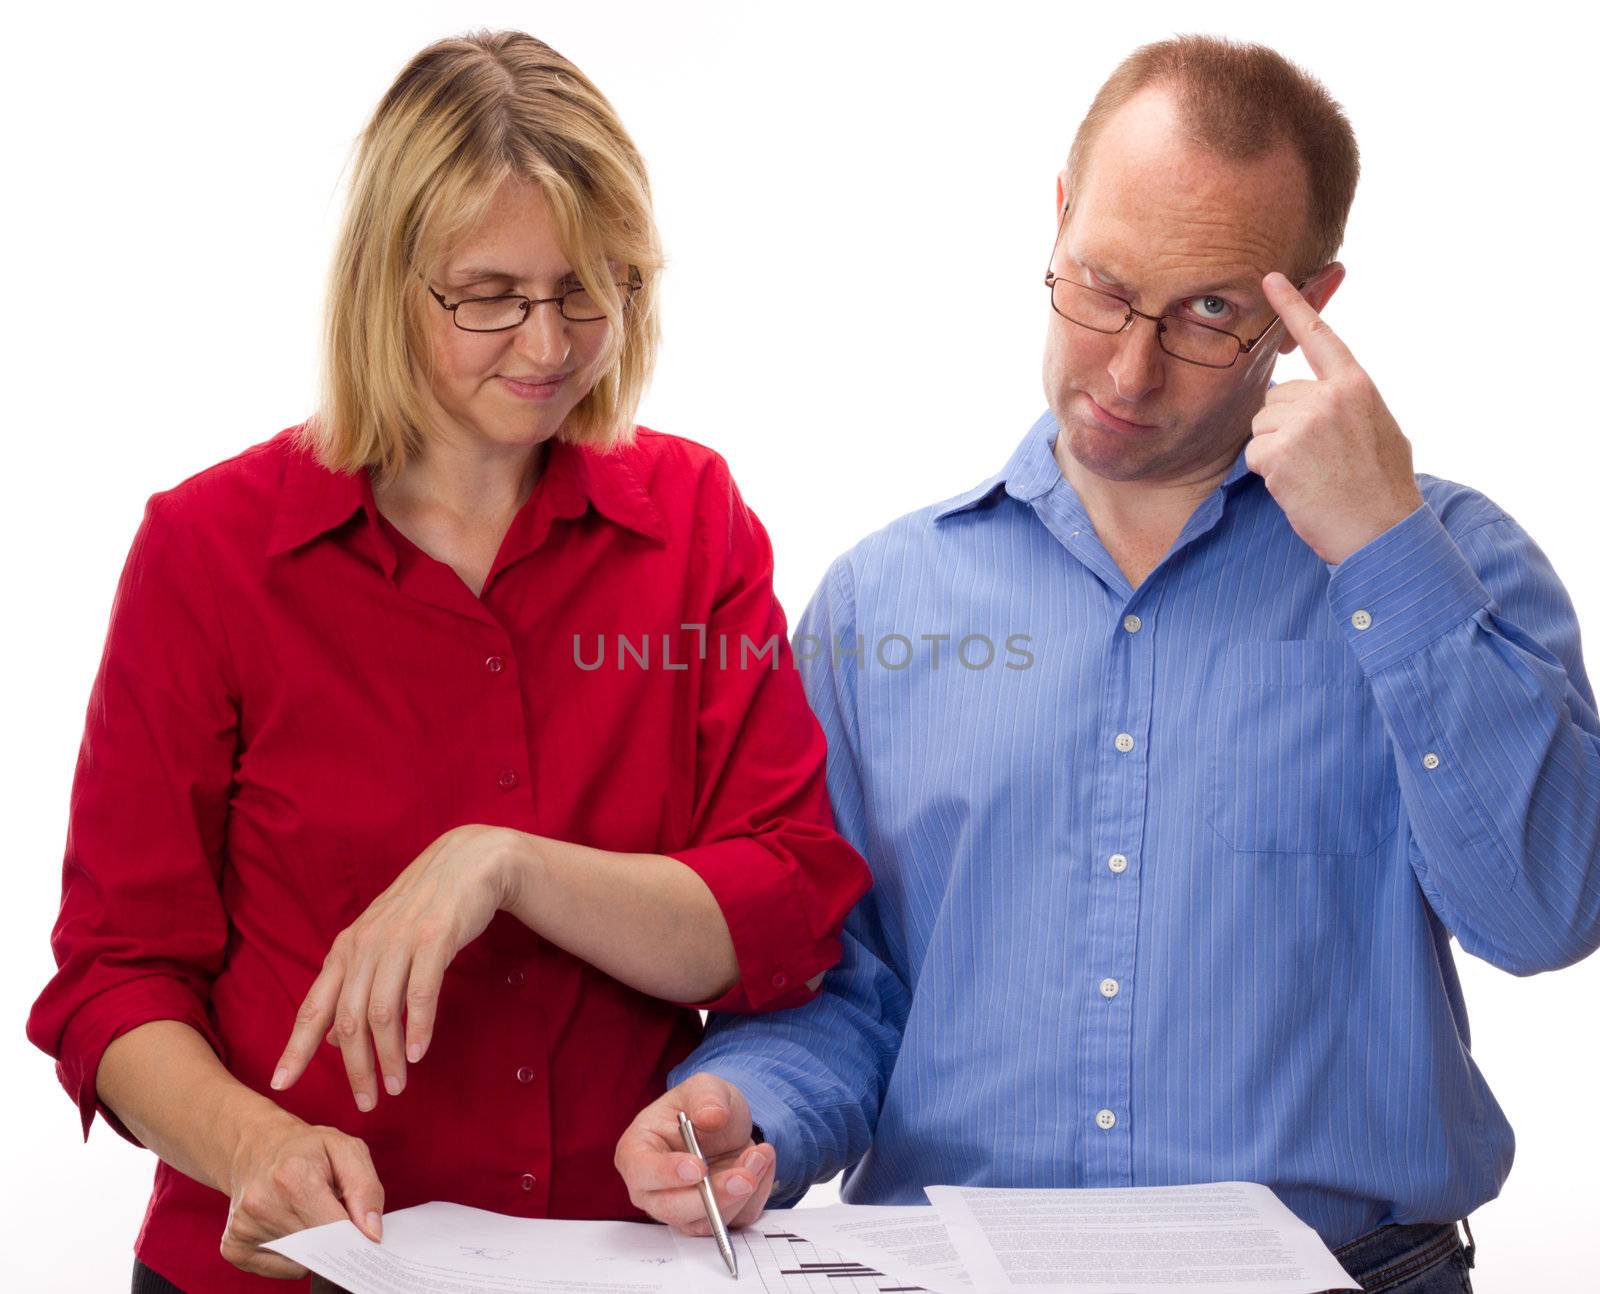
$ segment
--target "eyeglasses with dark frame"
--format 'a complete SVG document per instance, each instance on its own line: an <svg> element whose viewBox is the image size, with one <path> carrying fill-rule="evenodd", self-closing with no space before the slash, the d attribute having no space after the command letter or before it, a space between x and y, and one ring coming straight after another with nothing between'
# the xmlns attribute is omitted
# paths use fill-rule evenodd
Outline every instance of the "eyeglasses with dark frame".
<svg viewBox="0 0 1600 1294"><path fill-rule="evenodd" d="M450 312L456 327L464 331L479 333L507 331L520 326L529 316L533 308L541 304L556 303L561 316L569 322L596 322L607 316L589 289L579 286L551 298L530 298L520 294L504 294L488 297L466 298L451 304L429 283L428 290L441 307ZM630 307L634 296L643 286L641 271L630 265L628 281L614 285L624 292L623 309ZM463 322L464 309L467 322Z"/></svg>
<svg viewBox="0 0 1600 1294"><path fill-rule="evenodd" d="M1048 268L1043 282L1050 288L1052 309L1066 320L1104 335L1116 335L1127 329L1136 317L1155 322L1157 341L1163 352L1183 362L1214 369L1227 369L1242 355L1250 354L1281 319L1277 314L1258 335L1247 340L1220 328L1172 314L1152 315L1136 310L1131 302L1111 292L1065 279ZM1063 208L1051 260L1059 246L1067 214L1067 203ZM1302 288L1307 280L1303 279L1294 286Z"/></svg>

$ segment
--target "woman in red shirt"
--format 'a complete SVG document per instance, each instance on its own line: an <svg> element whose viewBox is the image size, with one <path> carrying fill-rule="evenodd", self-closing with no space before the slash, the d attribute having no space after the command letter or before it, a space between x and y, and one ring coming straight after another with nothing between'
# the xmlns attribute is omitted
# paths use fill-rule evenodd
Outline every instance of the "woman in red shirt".
<svg viewBox="0 0 1600 1294"><path fill-rule="evenodd" d="M151 498L118 587L73 786L54 976L28 1022L90 1126L95 1113L161 1158L137 1249L136 1290L251 1291L306 1272L259 1244L343 1216L377 1238L383 1210L441 1198L523 1217L637 1217L611 1161L618 1135L699 1038L698 1006L758 1012L804 1002L837 955L842 918L868 884L864 863L834 832L824 785L824 744L789 657L767 538L712 450L632 425L655 352L658 249L643 165L606 101L573 65L525 34L482 33L429 46L401 72L364 132L331 280L320 414Z"/></svg>

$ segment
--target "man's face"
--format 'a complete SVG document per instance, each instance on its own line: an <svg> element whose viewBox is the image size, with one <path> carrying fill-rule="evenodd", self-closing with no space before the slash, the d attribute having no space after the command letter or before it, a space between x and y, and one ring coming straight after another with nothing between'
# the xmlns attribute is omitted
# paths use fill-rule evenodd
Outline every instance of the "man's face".
<svg viewBox="0 0 1600 1294"><path fill-rule="evenodd" d="M1151 90L1130 101L1109 120L1093 147L1087 175L1077 178L1066 223L1050 266L1058 276L1116 293L1148 315L1174 314L1225 329L1248 341L1274 320L1260 283L1271 269L1291 273L1304 236L1309 195L1303 164L1285 145L1242 163L1219 158L1184 142L1168 94ZM1050 311L1044 367L1044 388L1069 453L1084 469L1109 480L1196 481L1226 467L1246 439L1285 336L1280 323L1261 345L1226 369L1208 369L1170 357L1158 346L1155 323L1139 318L1117 335L1096 334ZM1305 295L1319 309L1324 297L1308 284Z"/></svg>

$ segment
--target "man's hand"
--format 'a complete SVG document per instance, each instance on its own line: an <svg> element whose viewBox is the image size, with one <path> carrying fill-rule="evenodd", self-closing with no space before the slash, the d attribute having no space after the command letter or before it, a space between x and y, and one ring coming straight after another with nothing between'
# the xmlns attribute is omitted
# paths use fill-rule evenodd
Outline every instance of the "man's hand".
<svg viewBox="0 0 1600 1294"><path fill-rule="evenodd" d="M690 1235L709 1236L710 1228L697 1185L704 1173L698 1160L685 1151L676 1121L680 1109L689 1115L711 1170L711 1182L724 1221L731 1227L751 1223L759 1217L772 1190L777 1157L772 1146L753 1144L751 1114L743 1094L733 1085L707 1072L693 1075L643 1110L619 1140L614 1161L628 1188L631 1203L652 1217Z"/></svg>
<svg viewBox="0 0 1600 1294"><path fill-rule="evenodd" d="M1300 345L1317 380L1284 382L1270 389L1252 424L1252 439L1246 448L1246 466L1261 475L1295 531L1326 563L1337 564L1405 518L1424 503L1413 474L1411 447L1371 380L1339 338L1284 276L1275 272L1263 278L1263 290L1291 336Z"/></svg>

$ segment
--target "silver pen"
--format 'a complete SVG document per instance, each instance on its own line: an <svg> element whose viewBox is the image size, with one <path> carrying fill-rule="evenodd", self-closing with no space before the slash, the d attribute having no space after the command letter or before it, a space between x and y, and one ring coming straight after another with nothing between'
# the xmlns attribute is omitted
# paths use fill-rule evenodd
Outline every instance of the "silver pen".
<svg viewBox="0 0 1600 1294"><path fill-rule="evenodd" d="M699 1182L699 1190L704 1207L720 1252L730 1274L734 1279L738 1278L737 1260L727 1229L716 1202L711 1183L711 1169L700 1149L693 1125L686 1113L680 1110L678 1116L680 1134L689 1153L700 1159L705 1168L705 1174Z"/></svg>

